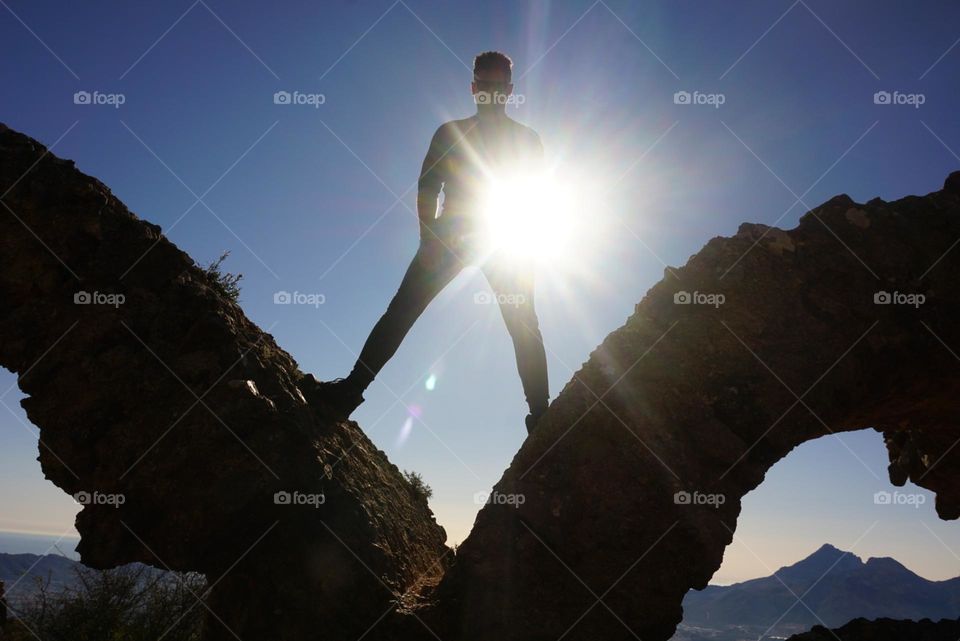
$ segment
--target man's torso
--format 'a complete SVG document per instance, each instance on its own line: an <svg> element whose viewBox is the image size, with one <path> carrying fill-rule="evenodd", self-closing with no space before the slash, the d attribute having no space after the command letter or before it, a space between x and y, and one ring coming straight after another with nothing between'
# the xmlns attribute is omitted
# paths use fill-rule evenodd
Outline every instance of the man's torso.
<svg viewBox="0 0 960 641"><path fill-rule="evenodd" d="M428 154L429 167L424 168L431 178L443 182L443 205L438 223L439 229L460 235L475 231L483 201L490 181L500 177L512 177L520 173L536 171L541 165L543 152L539 137L534 130L507 117L488 120L472 117L448 122L441 127L439 139Z"/></svg>

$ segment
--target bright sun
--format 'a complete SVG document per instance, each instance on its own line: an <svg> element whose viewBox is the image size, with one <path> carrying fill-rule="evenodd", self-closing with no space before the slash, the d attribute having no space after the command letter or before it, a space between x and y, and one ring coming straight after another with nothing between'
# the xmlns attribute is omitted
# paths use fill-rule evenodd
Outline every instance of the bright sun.
<svg viewBox="0 0 960 641"><path fill-rule="evenodd" d="M501 253L511 258L553 263L568 255L576 235L576 211L574 186L556 179L551 173L544 173L516 176L505 179L491 179L487 192L484 213L486 243L488 251Z"/></svg>

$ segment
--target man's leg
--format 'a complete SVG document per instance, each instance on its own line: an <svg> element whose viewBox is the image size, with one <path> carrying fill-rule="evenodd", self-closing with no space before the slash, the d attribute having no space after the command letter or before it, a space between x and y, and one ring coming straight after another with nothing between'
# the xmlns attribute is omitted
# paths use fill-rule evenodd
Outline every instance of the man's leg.
<svg viewBox="0 0 960 641"><path fill-rule="evenodd" d="M421 245L409 266L399 288L382 317L375 325L362 349L357 361L347 380L361 392L366 389L389 359L394 355L411 327L433 299L459 272L463 266L459 258L439 240L435 239Z"/></svg>
<svg viewBox="0 0 960 641"><path fill-rule="evenodd" d="M546 357L534 303L534 280L532 267L518 267L499 261L492 261L483 266L484 273L497 298L502 315L514 345L518 370L526 400L534 423L547 408L549 395Z"/></svg>

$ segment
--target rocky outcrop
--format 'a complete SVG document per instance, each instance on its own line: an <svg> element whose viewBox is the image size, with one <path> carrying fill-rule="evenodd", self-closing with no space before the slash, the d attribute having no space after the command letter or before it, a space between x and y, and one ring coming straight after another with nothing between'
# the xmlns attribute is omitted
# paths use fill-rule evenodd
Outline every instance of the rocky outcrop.
<svg viewBox="0 0 960 641"><path fill-rule="evenodd" d="M960 389L958 287L960 220L960 174L953 174L942 191L889 203L876 199L862 205L840 195L809 213L790 231L745 224L734 238L718 238L652 288L623 327L610 334L564 389L494 489L499 499L484 508L450 569L443 534L425 503L353 422L334 422L299 393L308 382L289 355L249 321L156 227L136 218L101 184L25 136L0 126L0 364L18 374L28 416L41 430L40 462L47 477L69 493L97 494L78 516L83 561L100 568L134 561L205 573L211 585L209 638L278 639L403 639L520 640L669 638L680 619L683 594L708 583L733 535L742 497L795 445L832 432L873 427L887 440L893 482L912 481L937 492L937 510L944 519L960 516L956 397ZM299 493L300 506L274 501L277 492Z"/></svg>
<svg viewBox="0 0 960 641"><path fill-rule="evenodd" d="M960 636L960 621L945 619L935 622L925 618L921 621L884 619L869 620L858 618L840 627L832 630L819 625L805 633L791 636L787 641L905 641L956 641Z"/></svg>
<svg viewBox="0 0 960 641"><path fill-rule="evenodd" d="M651 289L624 326L610 334L569 382L493 490L503 495L522 494L526 501L484 506L441 586L442 601L453 611L457 638L474 640L593 639L668 639L682 617L681 600L689 588L702 589L721 564L724 548L731 542L743 496L762 482L768 469L803 441L846 430L873 428L883 434L891 454L890 479L900 486L908 479L937 493L936 510L943 519L960 515L960 407L960 251L952 246L960 239L960 173L953 173L942 191L892 202L875 199L862 205L841 194L803 216L797 228L787 231L746 223L733 238L714 238L682 268L671 270Z"/></svg>
<svg viewBox="0 0 960 641"><path fill-rule="evenodd" d="M0 365L18 374L28 418L40 429L40 462L45 476L69 494L88 497L75 523L82 537L79 548L84 564L103 569L138 560L162 568L203 571L211 585L209 639L302 639L307 625L330 639L358 638L409 592L441 574L448 554L444 534L424 501L353 422L334 423L306 403L298 385L303 377L292 358L216 289L191 259L162 236L160 228L136 218L104 185L50 154L38 142L0 125Z"/></svg>

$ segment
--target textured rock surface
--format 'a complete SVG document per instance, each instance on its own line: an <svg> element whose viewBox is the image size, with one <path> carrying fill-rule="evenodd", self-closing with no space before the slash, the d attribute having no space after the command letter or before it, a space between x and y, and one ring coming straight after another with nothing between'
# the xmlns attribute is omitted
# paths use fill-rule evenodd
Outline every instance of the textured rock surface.
<svg viewBox="0 0 960 641"><path fill-rule="evenodd" d="M871 427L883 433L891 454L890 479L900 486L908 479L937 493L936 508L942 519L960 515L959 395L960 391L960 250L949 251L960 236L960 174L954 173L943 190L924 196L859 204L842 194L805 215L790 232L746 223L733 238L714 238L684 266L653 287L623 327L610 334L556 399L534 436L525 442L494 491L526 496L521 506L487 505L441 584L441 600L458 626L456 637L473 640L594 639L668 639L682 617L681 600L689 588L703 588L721 564L724 548L732 539L743 496L761 483L767 470L800 443L833 432ZM876 293L924 294L922 306L874 304ZM677 293L723 294L724 304L674 304Z"/></svg>
<svg viewBox="0 0 960 641"><path fill-rule="evenodd" d="M50 154L39 143L0 125L0 365L17 373L27 415L41 430L40 462L45 476L68 493L123 494L122 506L87 504L76 518L83 563L100 568L136 561L174 569L203 571L213 585L209 638L236 638L220 621L243 639L301 639L304 628L324 630L328 638L357 638L391 607L391 601L444 567L445 535L424 501L415 497L401 474L352 422L332 423L307 404L296 386L302 375L289 355L244 316L240 308L214 292L204 274L154 226L138 219L99 182ZM322 506L275 504L274 494L282 491L324 496ZM76 292L124 295L122 305L74 304Z"/></svg>
<svg viewBox="0 0 960 641"><path fill-rule="evenodd" d="M960 636L960 621L944 619L936 622L926 619L919 621L885 619L869 620L858 618L839 628L831 630L821 626L816 626L808 632L790 637L787 641L956 641Z"/></svg>
<svg viewBox="0 0 960 641"><path fill-rule="evenodd" d="M472 640L667 639L680 619L684 592L707 585L733 535L742 496L761 483L767 470L798 444L831 432L873 427L886 437L894 483L910 480L937 492L937 510L944 519L960 516L957 396L960 391L960 296L957 285L960 250L949 251L960 235L960 174L952 174L943 191L888 203L876 199L863 205L839 195L807 215L793 231L744 224L734 238L715 238L685 266L653 287L624 326L609 335L564 390L494 489L501 494L523 493L525 502L486 506L431 601L414 616L388 616L395 598L408 607L447 563L443 532L397 471L352 422L332 423L298 393L302 375L289 355L212 288L189 258L116 200L105 186L49 154L37 142L0 126L0 365L19 374L29 418L42 430L41 463L46 476L64 490L124 494L123 506L87 505L78 516L83 561L101 568L137 560L174 569L204 571L213 585L209 638L233 638L224 623L244 639L356 639L383 615L366 638ZM320 508L274 504L277 491L325 494ZM124 294L120 307L74 304L77 291ZM877 291L925 295L922 306L873 304ZM674 304L680 291L725 297L723 305Z"/></svg>

